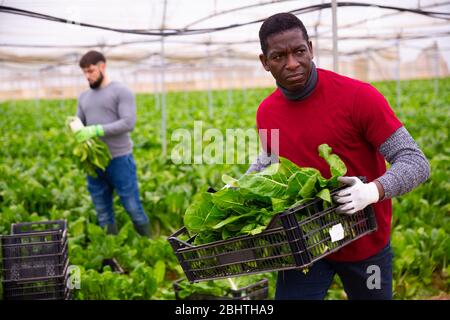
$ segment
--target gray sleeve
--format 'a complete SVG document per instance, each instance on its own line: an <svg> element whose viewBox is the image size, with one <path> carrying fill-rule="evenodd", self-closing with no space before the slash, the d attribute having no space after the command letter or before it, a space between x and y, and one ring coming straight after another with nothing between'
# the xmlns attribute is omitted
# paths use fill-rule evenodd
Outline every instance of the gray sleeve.
<svg viewBox="0 0 450 320"><path fill-rule="evenodd" d="M258 172L269 166L270 164L278 162L275 156L273 155L268 155L266 151L262 150L255 161L251 164L249 168L247 169L246 174L254 172Z"/></svg>
<svg viewBox="0 0 450 320"><path fill-rule="evenodd" d="M77 102L77 117L81 120L84 125L86 125L86 118L83 111L81 106L82 94L80 94L80 95Z"/></svg>
<svg viewBox="0 0 450 320"><path fill-rule="evenodd" d="M379 151L391 165L384 175L377 179L384 188L385 195L384 199L388 199L394 197L404 194L412 190L427 180L430 175L430 166L428 161L425 156L409 133L405 127L400 127L380 146Z"/></svg>
<svg viewBox="0 0 450 320"><path fill-rule="evenodd" d="M123 89L118 92L118 100L119 98L117 109L118 107L117 113L118 111L119 120L113 122L108 124L103 125L105 136L108 136L122 134L127 132L131 132L134 128L136 120L136 109L135 96L128 88L124 87Z"/></svg>

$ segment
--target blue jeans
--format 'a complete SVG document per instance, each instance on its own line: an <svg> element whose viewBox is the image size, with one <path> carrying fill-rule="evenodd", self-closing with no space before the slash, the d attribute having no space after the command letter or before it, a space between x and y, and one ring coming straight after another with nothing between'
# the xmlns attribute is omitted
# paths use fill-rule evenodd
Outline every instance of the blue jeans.
<svg viewBox="0 0 450 320"><path fill-rule="evenodd" d="M94 178L88 175L87 182L87 187L89 191L96 211L99 224L102 227L114 224L115 222L113 206L113 191L116 190L122 204L135 225L141 225L148 224L149 220L143 209L139 196L135 162L132 153L112 159L105 171L97 170L98 177Z"/></svg>
<svg viewBox="0 0 450 320"><path fill-rule="evenodd" d="M392 251L389 242L380 252L364 260L356 262L338 262L322 259L316 262L309 268L309 272L305 275L301 270L295 270L279 271L276 286L276 299L285 300L303 299L306 300L322 300L324 299L331 284L334 276L337 273L341 280L348 298L352 300L388 300L392 299Z"/></svg>

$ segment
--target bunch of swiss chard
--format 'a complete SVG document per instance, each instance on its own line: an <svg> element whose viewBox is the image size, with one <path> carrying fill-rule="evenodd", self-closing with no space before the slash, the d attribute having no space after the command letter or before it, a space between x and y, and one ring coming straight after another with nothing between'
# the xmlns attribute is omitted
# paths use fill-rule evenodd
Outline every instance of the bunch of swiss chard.
<svg viewBox="0 0 450 320"><path fill-rule="evenodd" d="M276 214L294 206L302 204L316 198L322 199L326 208L331 204L330 190L338 186L337 177L344 175L347 169L344 163L336 154L332 154L331 148L327 144L323 144L318 147L319 154L330 166L331 176L328 180L322 176L319 170L309 167L299 167L287 159L280 156L278 163L272 164L260 172L244 174L241 178L237 179L224 175L222 181L232 187L222 189L215 193L204 192L196 195L192 204L187 208L184 218L184 223L189 232L196 233L195 244L209 243L215 241L242 235L254 235L262 232Z"/></svg>
<svg viewBox="0 0 450 320"><path fill-rule="evenodd" d="M82 170L86 172L90 176L97 177L96 169L105 170L109 163L111 159L111 155L109 150L106 144L98 138L95 137L74 145L72 154L78 167ZM71 128L72 133L76 133L79 130L84 127L84 126L80 119L76 117L69 117L68 119L70 130Z"/></svg>

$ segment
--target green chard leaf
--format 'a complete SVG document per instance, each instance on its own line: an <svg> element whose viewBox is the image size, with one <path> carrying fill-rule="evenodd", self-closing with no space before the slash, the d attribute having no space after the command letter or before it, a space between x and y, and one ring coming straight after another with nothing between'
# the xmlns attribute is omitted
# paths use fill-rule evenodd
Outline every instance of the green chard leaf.
<svg viewBox="0 0 450 320"><path fill-rule="evenodd" d="M331 154L332 150L331 147L326 144L321 144L318 148L319 154L329 165L330 166L330 170L332 177L344 176L347 171L347 169L344 163L339 157L339 156L335 154Z"/></svg>
<svg viewBox="0 0 450 320"><path fill-rule="evenodd" d="M184 223L187 229L192 232L199 232L204 230L216 224L222 220L225 216L225 212L221 211L212 201L212 194L208 193L202 193L187 209L184 218Z"/></svg>
<svg viewBox="0 0 450 320"><path fill-rule="evenodd" d="M213 192L211 199L213 204L214 204L221 210L231 210L236 212L240 214L246 214L249 210L248 206L245 205L245 198L240 191L235 189L230 188L226 188L214 193Z"/></svg>
<svg viewBox="0 0 450 320"><path fill-rule="evenodd" d="M239 184L240 188L246 189L251 192L258 195L270 197L280 198L285 195L288 187L287 183L287 179L278 171L279 167L279 164L272 164L267 168L260 172L243 175L239 180Z"/></svg>

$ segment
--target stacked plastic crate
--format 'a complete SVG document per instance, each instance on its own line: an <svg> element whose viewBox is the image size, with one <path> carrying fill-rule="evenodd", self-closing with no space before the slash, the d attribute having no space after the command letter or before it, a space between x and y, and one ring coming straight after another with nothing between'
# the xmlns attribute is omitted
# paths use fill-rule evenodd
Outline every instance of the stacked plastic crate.
<svg viewBox="0 0 450 320"><path fill-rule="evenodd" d="M67 222L63 220L51 221L19 223L11 225L11 235L0 236L2 259L2 274L3 296L4 300L29 300L46 299L53 300L68 299L70 292L67 285L69 261L68 256Z"/></svg>
<svg viewBox="0 0 450 320"><path fill-rule="evenodd" d="M247 286L234 289L230 289L225 296L217 296L210 294L194 293L184 298L180 296L180 293L183 289L181 282L187 281L185 277L174 282L173 285L176 300L262 300L267 299L269 290L269 285L267 277Z"/></svg>

